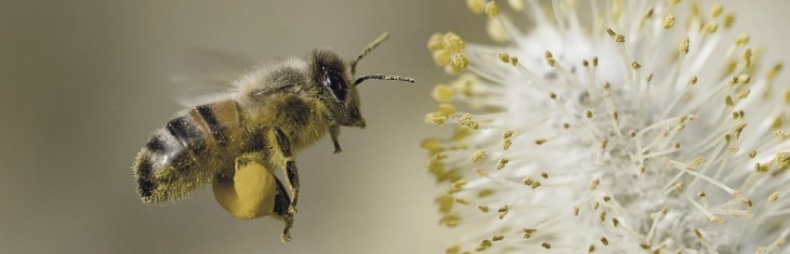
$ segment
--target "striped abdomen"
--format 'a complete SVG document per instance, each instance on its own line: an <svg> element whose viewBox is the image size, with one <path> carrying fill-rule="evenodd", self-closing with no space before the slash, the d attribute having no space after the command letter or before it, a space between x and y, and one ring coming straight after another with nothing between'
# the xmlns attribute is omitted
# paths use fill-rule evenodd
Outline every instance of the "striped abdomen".
<svg viewBox="0 0 790 254"><path fill-rule="evenodd" d="M230 99L219 102L197 106L169 121L165 127L155 131L153 136L143 149L139 153L133 167L135 174L138 191L145 203L176 199L185 195L190 191L203 184L210 182L213 176L225 169L232 168L233 158L228 158L239 152L232 145L243 139L245 134L241 125L243 117L238 104Z"/></svg>

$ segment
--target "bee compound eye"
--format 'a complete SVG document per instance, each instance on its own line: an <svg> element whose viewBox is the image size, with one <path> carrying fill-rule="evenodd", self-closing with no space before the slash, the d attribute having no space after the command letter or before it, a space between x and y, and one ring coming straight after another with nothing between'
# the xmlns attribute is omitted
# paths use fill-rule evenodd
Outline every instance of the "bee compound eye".
<svg viewBox="0 0 790 254"><path fill-rule="evenodd" d="M324 85L329 87L333 93L336 98L341 101L344 101L347 95L348 91L348 86L339 71L330 68L324 67L324 82L323 80Z"/></svg>

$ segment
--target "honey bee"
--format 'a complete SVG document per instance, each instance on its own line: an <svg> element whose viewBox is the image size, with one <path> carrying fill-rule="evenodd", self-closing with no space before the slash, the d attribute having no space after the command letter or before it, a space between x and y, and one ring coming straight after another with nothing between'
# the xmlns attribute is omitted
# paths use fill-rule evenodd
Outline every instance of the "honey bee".
<svg viewBox="0 0 790 254"><path fill-rule="evenodd" d="M203 184L211 183L215 198L220 205L238 219L251 219L268 216L285 223L281 241L288 242L299 197L299 176L294 158L299 151L311 145L329 132L336 153L342 151L339 142L340 126L364 128L366 124L360 112L360 103L357 86L366 80L372 79L416 82L411 78L392 75L368 75L353 79L359 61L389 37L385 32L354 59L347 63L331 50L313 50L307 59L291 58L264 65L253 70L236 80L232 91L209 102L183 111L154 133L151 138L138 154L133 165L138 192L144 204L178 200ZM277 176L274 170L281 170L285 185Z"/></svg>

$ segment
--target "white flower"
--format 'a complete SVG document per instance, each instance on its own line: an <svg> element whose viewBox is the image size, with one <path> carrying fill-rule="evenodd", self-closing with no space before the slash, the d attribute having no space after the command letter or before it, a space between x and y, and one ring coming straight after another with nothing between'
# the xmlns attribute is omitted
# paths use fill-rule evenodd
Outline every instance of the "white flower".
<svg viewBox="0 0 790 254"><path fill-rule="evenodd" d="M433 35L428 44L437 63L451 73L465 73L449 85L437 85L433 95L440 103L438 111L427 114L426 121L438 125L451 124L457 126L451 137L426 139L422 146L432 155L427 168L448 190L438 198L443 224L457 229L459 241L447 250L448 254L474 251L531 253L536 252L575 253L786 253L790 250L783 244L790 232L790 176L790 136L786 136L790 91L773 85L782 65L764 65L760 49L750 45L748 35L733 35L728 31L735 18L720 5L697 1L661 0L561 1L508 1L516 13L526 12L531 21L519 26L500 15L495 1L467 0L470 10L488 15L491 38L509 42L504 46L468 44L454 33Z"/></svg>

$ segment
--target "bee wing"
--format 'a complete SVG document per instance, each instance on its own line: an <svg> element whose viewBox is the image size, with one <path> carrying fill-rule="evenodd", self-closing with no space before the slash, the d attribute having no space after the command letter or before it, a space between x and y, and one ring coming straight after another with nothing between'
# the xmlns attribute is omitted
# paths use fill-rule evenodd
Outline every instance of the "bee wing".
<svg viewBox="0 0 790 254"><path fill-rule="evenodd" d="M171 91L174 94L177 101L184 106L191 107L214 101L219 97L225 94L233 92L235 88L233 83L250 69L254 67L256 63L252 58L229 52L214 50L198 49L200 50L193 50L181 57L176 65L176 74L170 77Z"/></svg>

